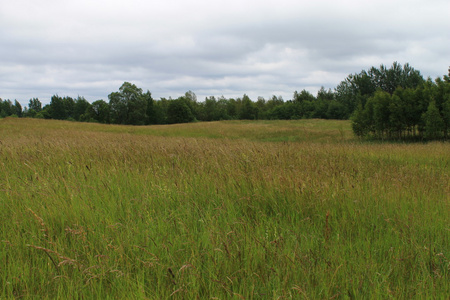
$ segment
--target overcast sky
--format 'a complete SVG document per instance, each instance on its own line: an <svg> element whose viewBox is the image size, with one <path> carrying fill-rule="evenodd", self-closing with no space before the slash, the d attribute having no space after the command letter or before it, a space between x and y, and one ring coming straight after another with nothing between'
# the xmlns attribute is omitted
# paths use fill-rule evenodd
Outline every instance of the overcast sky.
<svg viewBox="0 0 450 300"><path fill-rule="evenodd" d="M125 0L38 0L0 0L0 99L16 99L23 105L27 105L30 98L37 97L44 103L49 103L51 96L55 94L74 97L83 96L90 102L100 99L108 101L107 95L118 90L124 81L132 82L145 91L150 90L154 98L167 97L177 98L189 90L195 92L200 102L207 96L239 97L246 93L254 101L260 96L267 98L279 94L286 100L291 99L294 91L305 89L315 94L320 87L333 88L349 74L383 64L390 66L395 60L402 64L407 62L427 77L435 78L446 74L450 63L450 1L446 0L370 0L316 0L312 1L296 0Z"/></svg>

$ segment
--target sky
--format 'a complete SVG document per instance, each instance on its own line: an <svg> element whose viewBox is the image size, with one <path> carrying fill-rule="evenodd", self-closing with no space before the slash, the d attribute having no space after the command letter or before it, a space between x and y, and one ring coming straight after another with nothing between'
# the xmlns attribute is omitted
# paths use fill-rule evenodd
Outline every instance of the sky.
<svg viewBox="0 0 450 300"><path fill-rule="evenodd" d="M343 0L207 0L95 0L13 0L0 0L0 99L17 99L24 107L31 98L38 98L44 104L49 103L52 95L76 97L83 96L90 102L101 99L108 101L108 94L119 90L124 81L133 83L145 91L149 90L154 98L176 98L191 90L201 102L208 96L242 97L246 93L254 102L259 97L281 96L286 100L292 99L294 91L307 90L314 94L322 87L333 89L349 75L383 64L390 67L395 60L401 64L408 63L426 77L436 78L447 74L450 63L450 1L446 0Z"/></svg>

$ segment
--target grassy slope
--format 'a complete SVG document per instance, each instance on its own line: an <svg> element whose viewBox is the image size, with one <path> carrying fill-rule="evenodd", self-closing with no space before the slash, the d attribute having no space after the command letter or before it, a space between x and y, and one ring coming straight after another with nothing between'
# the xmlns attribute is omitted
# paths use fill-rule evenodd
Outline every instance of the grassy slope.
<svg viewBox="0 0 450 300"><path fill-rule="evenodd" d="M0 279L2 283L0 298L28 297L141 298L245 298L253 299L286 297L321 298L417 298L432 297L444 299L450 297L450 158L449 143L409 144L364 144L353 139L348 122L319 120L255 122L221 122L142 127L118 126L9 118L0 121L0 232Z"/></svg>

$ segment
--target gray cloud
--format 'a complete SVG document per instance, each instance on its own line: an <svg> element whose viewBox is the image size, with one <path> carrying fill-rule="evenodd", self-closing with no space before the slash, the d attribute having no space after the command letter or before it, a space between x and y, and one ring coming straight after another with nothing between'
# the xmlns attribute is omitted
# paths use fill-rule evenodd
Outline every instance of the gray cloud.
<svg viewBox="0 0 450 300"><path fill-rule="evenodd" d="M245 92L254 100L259 96L269 97L273 94L289 99L295 90L307 89L314 93L322 86L333 88L349 74L381 64L390 65L393 61L408 62L426 76L436 77L446 74L450 58L450 44L448 38L450 4L447 0L415 1L367 1L346 0L292 1L280 0L253 1L208 1L204 0L190 1L173 0L155 1L131 0L125 1L49 0L37 1L17 0L0 4L0 98L18 99L24 106L31 97L39 97L45 104L53 94L85 97L90 101L106 99L109 92L116 91L124 81L131 81L145 90L149 89L156 98L182 95L188 90L194 91L200 100L209 95L232 97L242 96Z"/></svg>

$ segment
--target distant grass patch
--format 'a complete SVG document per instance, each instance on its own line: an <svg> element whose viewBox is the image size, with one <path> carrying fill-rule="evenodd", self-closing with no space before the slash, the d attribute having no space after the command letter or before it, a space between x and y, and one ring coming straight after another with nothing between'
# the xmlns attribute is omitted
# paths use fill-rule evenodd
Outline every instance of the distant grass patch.
<svg viewBox="0 0 450 300"><path fill-rule="evenodd" d="M22 119L18 122L13 122L13 119L5 119L3 125L4 129L13 131L23 134L23 128L30 126L37 129L44 128L72 132L76 131L93 132L123 133L171 137L177 137L243 139L255 141L267 141L276 142L281 141L330 143L355 141L349 121L333 120L321 120L317 119L307 120L297 120L285 121L281 120L267 121L227 121L205 122L165 125L139 126L106 125L91 123L82 123L65 121L30 119Z"/></svg>
<svg viewBox="0 0 450 300"><path fill-rule="evenodd" d="M362 143L352 137L349 122L316 120L243 122L232 121L139 127L7 118L0 121L0 240L0 298L34 298L265 299L293 298L318 299L450 298L450 144L437 142L425 144L382 144Z"/></svg>

